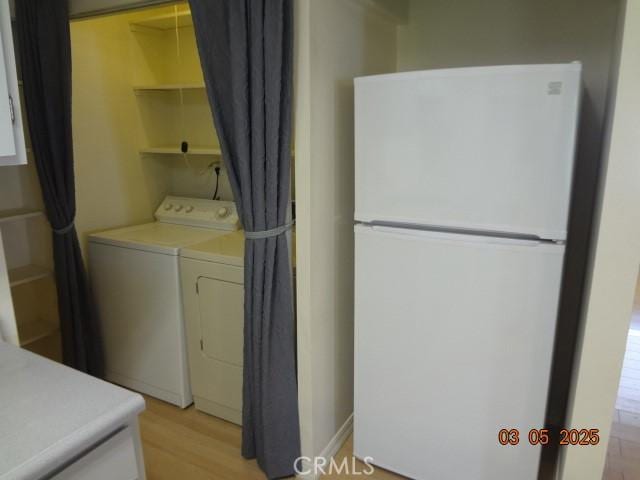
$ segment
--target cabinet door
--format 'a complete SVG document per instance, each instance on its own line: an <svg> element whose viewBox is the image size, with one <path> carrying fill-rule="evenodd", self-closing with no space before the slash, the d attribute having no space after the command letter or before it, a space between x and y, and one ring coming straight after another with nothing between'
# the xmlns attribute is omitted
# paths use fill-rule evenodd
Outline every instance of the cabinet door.
<svg viewBox="0 0 640 480"><path fill-rule="evenodd" d="M20 98L17 75L11 24L11 18L8 0L0 0L0 165L17 165L27 163L26 151L20 106Z"/></svg>

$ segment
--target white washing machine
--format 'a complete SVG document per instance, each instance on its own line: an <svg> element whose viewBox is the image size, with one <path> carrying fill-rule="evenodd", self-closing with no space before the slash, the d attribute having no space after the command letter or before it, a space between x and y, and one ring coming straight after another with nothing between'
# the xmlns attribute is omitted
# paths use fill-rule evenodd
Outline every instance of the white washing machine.
<svg viewBox="0 0 640 480"><path fill-rule="evenodd" d="M244 237L241 230L182 249L180 256L180 267L182 283L184 315L186 327L190 374L195 408L237 424L241 424L242 410L244 295L243 279Z"/></svg>
<svg viewBox="0 0 640 480"><path fill-rule="evenodd" d="M97 233L89 236L89 261L92 286L101 325L105 350L106 378L115 383L183 407L190 405L192 400L188 371L179 271L179 252L184 247L228 234L238 228L239 223L235 205L230 202L167 196L157 210L155 222Z"/></svg>

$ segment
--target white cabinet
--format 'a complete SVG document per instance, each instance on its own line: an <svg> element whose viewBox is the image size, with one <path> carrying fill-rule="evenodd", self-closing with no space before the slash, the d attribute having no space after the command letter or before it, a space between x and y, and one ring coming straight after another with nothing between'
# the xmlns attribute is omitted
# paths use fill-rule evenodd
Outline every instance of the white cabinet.
<svg viewBox="0 0 640 480"><path fill-rule="evenodd" d="M140 446L139 434L135 424L126 427L93 449L52 478L52 480L84 480L88 479L95 480L137 480L145 478Z"/></svg>
<svg viewBox="0 0 640 480"><path fill-rule="evenodd" d="M9 4L9 0L0 0L0 138L0 166L27 164L27 156L20 103L19 83L17 75Z"/></svg>

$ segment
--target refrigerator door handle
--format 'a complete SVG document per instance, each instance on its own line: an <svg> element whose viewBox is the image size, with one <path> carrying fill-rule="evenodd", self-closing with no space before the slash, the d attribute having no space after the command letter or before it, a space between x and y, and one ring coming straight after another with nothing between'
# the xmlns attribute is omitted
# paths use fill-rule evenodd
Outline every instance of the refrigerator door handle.
<svg viewBox="0 0 640 480"><path fill-rule="evenodd" d="M373 231L395 235L404 236L422 237L450 241L470 243L485 243L520 246L520 247L529 246L533 247L553 244L553 242L544 241L534 238L522 238L501 236L497 236L489 232L484 233L480 232L471 232L467 233L463 232L421 229L415 229L375 225L364 228L369 228Z"/></svg>

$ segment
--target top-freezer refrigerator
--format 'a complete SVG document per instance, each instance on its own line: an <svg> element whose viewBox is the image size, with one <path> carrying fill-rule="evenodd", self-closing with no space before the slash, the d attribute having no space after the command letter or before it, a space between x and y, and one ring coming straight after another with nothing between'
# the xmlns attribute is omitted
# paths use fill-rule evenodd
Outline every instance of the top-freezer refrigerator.
<svg viewBox="0 0 640 480"><path fill-rule="evenodd" d="M529 443L529 430L544 428L544 422L568 219L581 84L581 64L564 64L485 67L421 71L357 78L355 82L355 352L354 454L361 458L370 457L371 463L413 478L427 480L523 480L536 479L541 446ZM519 430L519 444L502 446L498 437L500 429Z"/></svg>

